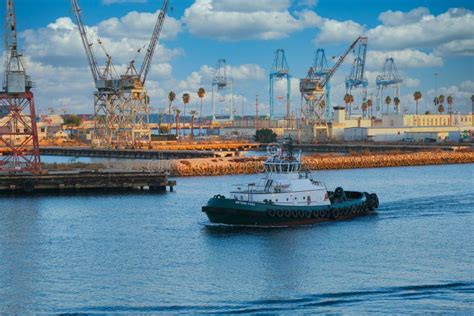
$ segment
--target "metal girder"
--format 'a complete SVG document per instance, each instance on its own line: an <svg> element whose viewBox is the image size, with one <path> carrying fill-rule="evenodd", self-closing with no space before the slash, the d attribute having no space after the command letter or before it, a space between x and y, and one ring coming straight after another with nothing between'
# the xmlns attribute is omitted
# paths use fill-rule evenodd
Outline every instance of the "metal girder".
<svg viewBox="0 0 474 316"><path fill-rule="evenodd" d="M34 95L30 92L25 92L16 94L6 93L0 93L0 106L6 106L9 110L9 114L3 119L3 123L0 126L0 172L31 172L36 173L41 171L41 166L39 148L34 100Z"/></svg>

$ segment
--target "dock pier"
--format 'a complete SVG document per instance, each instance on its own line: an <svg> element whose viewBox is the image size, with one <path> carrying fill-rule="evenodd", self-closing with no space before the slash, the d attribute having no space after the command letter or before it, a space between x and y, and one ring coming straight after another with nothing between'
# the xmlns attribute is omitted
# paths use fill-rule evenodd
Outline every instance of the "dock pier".
<svg viewBox="0 0 474 316"><path fill-rule="evenodd" d="M81 148L59 147L44 147L40 148L40 155L60 156L85 157L111 158L128 159L177 159L200 158L216 157L217 155L210 151L186 150L139 150L119 149L121 150L107 149Z"/></svg>
<svg viewBox="0 0 474 316"><path fill-rule="evenodd" d="M40 174L6 174L0 175L0 194L14 194L18 193L25 194L40 192L55 193L78 192L90 191L101 192L109 192L116 191L120 192L133 191L141 191L145 190L157 192L165 192L168 187L171 193L176 185L176 181L169 180L167 174L161 173L118 171L83 171L59 172Z"/></svg>

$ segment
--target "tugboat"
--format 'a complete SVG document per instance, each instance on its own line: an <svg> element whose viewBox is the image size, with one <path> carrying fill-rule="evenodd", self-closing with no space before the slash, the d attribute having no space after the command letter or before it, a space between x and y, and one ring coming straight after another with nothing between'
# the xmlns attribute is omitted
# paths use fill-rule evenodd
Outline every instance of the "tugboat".
<svg viewBox="0 0 474 316"><path fill-rule="evenodd" d="M242 185L237 185L236 190L231 192L229 198L219 194L209 200L206 206L201 207L212 223L235 225L282 226L304 225L328 221L345 220L375 212L379 205L378 196L374 193L346 191L339 187L332 191L328 191L325 184L312 178L311 173L302 170L301 151L295 152L290 138L285 153L279 144L274 144L267 147L268 157L264 163L265 175L259 182Z"/></svg>

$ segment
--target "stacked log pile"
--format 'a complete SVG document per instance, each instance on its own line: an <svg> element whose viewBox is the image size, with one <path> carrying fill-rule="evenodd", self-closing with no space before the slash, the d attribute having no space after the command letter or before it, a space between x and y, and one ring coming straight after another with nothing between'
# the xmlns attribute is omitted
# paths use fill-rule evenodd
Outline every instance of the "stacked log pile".
<svg viewBox="0 0 474 316"><path fill-rule="evenodd" d="M434 152L398 153L370 154L362 154L342 156L327 155L303 157L303 165L305 169L314 170L348 169L363 168L395 167L425 165L457 164L464 163L474 163L474 151L452 152L432 151ZM263 172L263 162L266 158L260 157L253 158L211 158L180 160L176 160L171 163L170 170L171 174L175 176L200 176L223 175L250 174Z"/></svg>

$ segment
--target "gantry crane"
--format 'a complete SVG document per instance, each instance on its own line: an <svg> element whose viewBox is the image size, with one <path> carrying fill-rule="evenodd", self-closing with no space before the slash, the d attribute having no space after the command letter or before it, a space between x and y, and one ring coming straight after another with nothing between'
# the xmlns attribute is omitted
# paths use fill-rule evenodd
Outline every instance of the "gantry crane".
<svg viewBox="0 0 474 316"><path fill-rule="evenodd" d="M327 122L324 119L323 114L326 107L324 100L325 98L325 93L324 89L337 70L344 61L347 56L361 40L364 37L358 37L338 59L332 68L328 69L325 76L317 75L314 67L310 67L307 77L300 80L300 89L302 102L305 101L304 105L302 104L302 111L305 117L305 121L311 125Z"/></svg>
<svg viewBox="0 0 474 316"><path fill-rule="evenodd" d="M321 48L318 48L315 53L314 61L313 66L315 75L319 77L319 81L326 76L329 72L330 68L327 61L325 50ZM332 115L331 98L331 87L329 79L324 88L325 92L323 100L325 104L325 113L324 115L326 120L330 120Z"/></svg>
<svg viewBox="0 0 474 316"><path fill-rule="evenodd" d="M393 86L394 89L394 93L393 97L399 99L399 89L400 85L403 81L402 77L401 77L395 64L394 59L390 57L391 58L386 58L381 74L376 77L377 95L377 112L383 108L382 104L383 102L384 89L390 86Z"/></svg>
<svg viewBox="0 0 474 316"><path fill-rule="evenodd" d="M75 16L94 82L97 90L94 94L94 118L95 122L94 139L95 144L111 147L120 146L133 147L139 142L151 140L151 132L148 126L150 109L149 104L149 97L145 85L157 44L165 21L169 0L165 0L159 14L142 64L138 72L134 60L130 62L125 73L121 75L117 75L113 68L112 57L107 52L102 42L98 40L98 44L102 47L107 59L106 65L102 71L98 65L97 59L92 48L94 43L89 40L81 15L81 10L77 0L71 0L72 8Z"/></svg>
<svg viewBox="0 0 474 316"><path fill-rule="evenodd" d="M212 120L214 121L218 118L216 117L215 96L215 90L219 91L223 91L228 88L232 89L231 90L230 111L230 115L229 120L232 121L234 120L234 83L233 79L228 76L227 69L227 64L226 59L222 58L218 60L214 78L212 82L211 100L212 108ZM225 95L223 98L225 99Z"/></svg>
<svg viewBox="0 0 474 316"><path fill-rule="evenodd" d="M362 88L362 102L367 102L367 93L368 81L365 74L365 68L367 51L368 39L367 37L359 37L359 38L356 44L358 44L357 50L357 54L353 62L350 75L347 77L345 82L346 86L346 94L352 95L352 90L355 88Z"/></svg>
<svg viewBox="0 0 474 316"><path fill-rule="evenodd" d="M276 49L275 56L272 68L269 76L270 84L269 91L270 119L274 119L275 114L274 95L274 85L276 80L286 79L286 119L289 120L290 118L291 104L291 78L290 69L288 65L284 49Z"/></svg>
<svg viewBox="0 0 474 316"><path fill-rule="evenodd" d="M25 64L17 46L17 31L16 18L13 0L6 0L7 7L5 24L6 28L5 41L6 45L5 49L6 53L5 70L3 86L3 90L0 94L0 107L8 108L8 113L4 118L0 126L0 172L30 172L37 173L41 171L38 136L35 109L34 96L31 90L33 86L31 79L26 73Z"/></svg>

